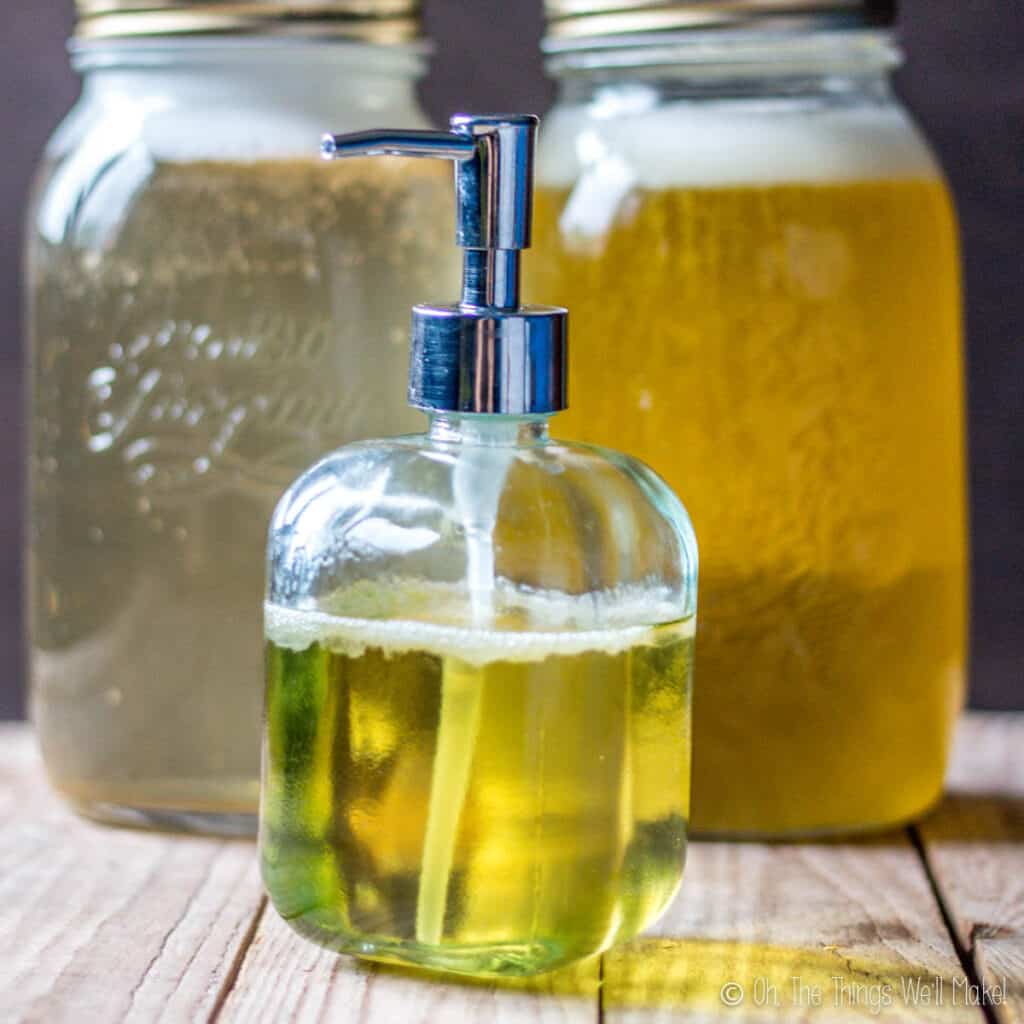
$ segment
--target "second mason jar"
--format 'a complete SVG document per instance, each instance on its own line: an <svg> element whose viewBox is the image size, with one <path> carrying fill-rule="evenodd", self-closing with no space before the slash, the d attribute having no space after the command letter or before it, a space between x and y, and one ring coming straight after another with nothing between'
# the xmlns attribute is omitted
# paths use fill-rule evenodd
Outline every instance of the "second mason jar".
<svg viewBox="0 0 1024 1024"><path fill-rule="evenodd" d="M607 4L550 0L549 57L562 93L542 135L533 294L572 306L583 345L573 355L573 405L565 429L585 439L630 448L686 493L703 551L694 734L694 828L708 833L776 835L880 827L918 815L938 797L964 678L966 561L959 257L952 201L931 153L891 91L888 76L899 59L889 32L891 12L869 3L696 2Z"/></svg>
<svg viewBox="0 0 1024 1024"><path fill-rule="evenodd" d="M423 125L413 90L422 65L414 0L375 0L229 5L191 1L79 2L80 22L71 55L84 77L83 97L50 143L28 223L33 396L30 553L33 711L50 779L80 810L106 820L218 831L252 831L257 807L260 723L262 550L270 513L286 484L309 462L345 441L402 430L416 422L392 386L405 364L407 306L423 294L443 293L457 283L456 261L445 262L452 213L447 175L422 163L397 173L389 162L326 168L314 156L324 123L352 131L387 123Z"/></svg>

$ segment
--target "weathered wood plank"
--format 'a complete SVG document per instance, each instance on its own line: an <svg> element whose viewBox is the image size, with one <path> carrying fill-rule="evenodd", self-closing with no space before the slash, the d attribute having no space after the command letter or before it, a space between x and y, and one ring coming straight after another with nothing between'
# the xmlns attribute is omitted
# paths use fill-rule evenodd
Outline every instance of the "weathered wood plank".
<svg viewBox="0 0 1024 1024"><path fill-rule="evenodd" d="M979 979L991 987L998 1004L992 1007L999 1020L1024 1022L1024 714L970 714L961 722L950 775L949 795L919 829L928 862L963 948L972 959Z"/></svg>
<svg viewBox="0 0 1024 1024"><path fill-rule="evenodd" d="M680 896L652 934L605 957L604 1018L609 1024L643 1024L707 1021L811 1020L817 1022L861 1020L898 1021L983 1021L981 1011L965 1006L958 988L967 984L922 865L907 836L902 832L870 841L771 845L694 843Z"/></svg>
<svg viewBox="0 0 1024 1024"><path fill-rule="evenodd" d="M100 827L78 819L48 791L29 731L6 727L0 733L0 1014L4 1021L58 1023L205 1020L216 1005L225 980L250 937L250 927L262 901L252 844L148 834Z"/></svg>
<svg viewBox="0 0 1024 1024"><path fill-rule="evenodd" d="M251 845L108 830L77 820L48 792L30 737L22 729L0 728L0 1016L6 1021L236 1020L459 1021L595 1022L598 1017L598 964L590 963L527 986L460 983L364 965L319 950L291 933L272 910L263 911ZM984 1020L980 1011L965 1005L964 980L922 864L903 833L872 841L784 845L694 844L681 897L654 933L604 958L603 1019L614 1022L729 1020ZM1024 825L1024 718L969 718L961 735L950 800L921 828L928 856L964 943L989 981L1009 977L1016 1003L1001 1010L1006 1020L1021 1020L1021 936L1024 931ZM721 988L729 981L744 986L742 1007L724 1007Z"/></svg>
<svg viewBox="0 0 1024 1024"><path fill-rule="evenodd" d="M233 988L218 1019L218 1024L292 1021L301 1024L324 1021L343 1021L347 1024L436 1024L452 1020L464 1024L597 1024L598 965L595 961L527 983L491 983L455 980L361 963L351 958L320 950L294 933L271 908L267 909Z"/></svg>

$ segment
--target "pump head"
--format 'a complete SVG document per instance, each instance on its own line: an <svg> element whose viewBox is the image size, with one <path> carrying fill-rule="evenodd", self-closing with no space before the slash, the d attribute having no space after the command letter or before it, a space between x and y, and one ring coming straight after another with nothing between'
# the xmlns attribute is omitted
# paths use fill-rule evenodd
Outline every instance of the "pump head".
<svg viewBox="0 0 1024 1024"><path fill-rule="evenodd" d="M452 118L450 132L384 130L325 137L321 148L325 159L383 155L442 158L455 161L457 220L456 243L464 249L463 296L457 305L421 305L414 308L408 401L426 411L514 415L545 414L566 409L568 311L558 307L520 306L520 252L531 245L534 150L539 119L529 115L458 115Z"/></svg>

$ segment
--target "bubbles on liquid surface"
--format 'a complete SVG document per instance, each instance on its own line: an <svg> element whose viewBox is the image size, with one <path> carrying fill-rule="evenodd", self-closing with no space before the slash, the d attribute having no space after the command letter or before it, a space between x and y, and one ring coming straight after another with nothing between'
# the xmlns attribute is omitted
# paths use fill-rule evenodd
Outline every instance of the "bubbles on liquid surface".
<svg viewBox="0 0 1024 1024"><path fill-rule="evenodd" d="M411 580L408 585L392 584L385 587L358 587L332 596L327 603L349 612L359 603L379 611L390 606L391 614L378 618L332 612L318 608L296 609L269 602L264 605L265 634L276 646L300 652L318 642L336 654L357 657L373 646L392 656L418 650L479 665L497 661L533 663L554 655L563 656L593 652L614 655L638 646L663 642L668 632L676 639L695 635L695 618L686 617L667 591L635 587L600 594L574 595L526 591L499 580L496 586L495 622L486 628L464 626L471 618L468 595L454 587ZM528 628L509 628L514 621L526 624ZM412 618L414 608L429 618Z"/></svg>

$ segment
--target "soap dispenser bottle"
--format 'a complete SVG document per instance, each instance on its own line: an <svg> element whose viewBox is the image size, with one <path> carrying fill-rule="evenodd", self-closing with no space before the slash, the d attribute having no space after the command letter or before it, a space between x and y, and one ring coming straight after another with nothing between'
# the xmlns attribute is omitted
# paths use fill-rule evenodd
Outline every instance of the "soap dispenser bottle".
<svg viewBox="0 0 1024 1024"><path fill-rule="evenodd" d="M328 948L366 958L476 975L532 975L591 955L646 928L666 908L682 877L689 803L690 691L696 597L697 547L684 506L653 471L626 455L549 438L548 419L566 407L567 312L519 304L520 251L529 247L536 117L455 117L450 132L374 132L326 138L323 152L330 158L383 154L445 158L455 162L459 243L465 251L463 296L456 305L414 309L409 401L430 419L427 434L344 446L306 472L280 500L270 530L265 614L267 677L260 857L264 881L277 910L300 933Z"/></svg>

